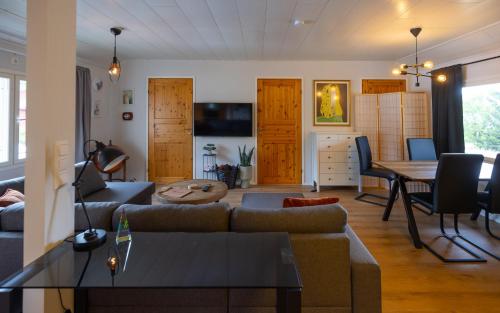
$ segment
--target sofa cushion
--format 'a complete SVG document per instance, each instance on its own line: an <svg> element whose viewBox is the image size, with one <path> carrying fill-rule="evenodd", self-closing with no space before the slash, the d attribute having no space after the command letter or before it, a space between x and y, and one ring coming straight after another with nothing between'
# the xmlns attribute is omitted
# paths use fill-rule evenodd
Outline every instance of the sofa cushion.
<svg viewBox="0 0 500 313"><path fill-rule="evenodd" d="M124 204L139 204L150 203L152 194L154 193L155 188L155 184L151 182L107 182L105 188L86 196L84 198L86 202L101 202L112 201Z"/></svg>
<svg viewBox="0 0 500 313"><path fill-rule="evenodd" d="M24 219L24 210L25 202L18 202L4 208L0 213L0 229L3 231L12 231L14 232L23 231Z"/></svg>
<svg viewBox="0 0 500 313"><path fill-rule="evenodd" d="M111 224L113 212L120 206L120 203L114 202L98 202L94 203L86 203L87 211L91 220L93 227L107 230L111 230ZM0 229L3 231L22 232L24 228L24 202L20 202L9 206L0 211ZM80 203L75 203L75 231L85 230L87 227L87 221Z"/></svg>
<svg viewBox="0 0 500 313"><path fill-rule="evenodd" d="M301 233L337 233L344 232L347 219L347 214L344 208L337 203L332 205L325 205L305 207L275 208L246 208L242 207L234 209L231 215L231 230L239 232L278 232Z"/></svg>
<svg viewBox="0 0 500 313"><path fill-rule="evenodd" d="M294 207L313 206L320 205L333 204L338 202L339 198L332 197L310 198L300 198L288 197L283 200L283 208Z"/></svg>
<svg viewBox="0 0 500 313"><path fill-rule="evenodd" d="M0 206L2 207L6 207L15 203L22 202L24 202L24 195L20 192L16 190L8 188L2 196L0 196Z"/></svg>
<svg viewBox="0 0 500 313"><path fill-rule="evenodd" d="M93 193L106 187L106 183L102 178L93 163L89 162L80 180L80 190L81 196L85 198L87 196ZM83 168L85 162L82 162L75 164L75 179L77 178ZM78 200L78 197L74 198Z"/></svg>
<svg viewBox="0 0 500 313"><path fill-rule="evenodd" d="M242 198L241 207L250 208L282 208L284 199L289 197L300 198L304 197L302 193L245 193Z"/></svg>
<svg viewBox="0 0 500 313"><path fill-rule="evenodd" d="M303 286L302 295L302 306L310 308L325 308L316 312L351 312L351 276L349 254L349 239L345 233L336 233L334 234L291 234L290 239L297 266L299 270ZM243 309L254 308L274 308L276 304L276 290L268 289L235 289L230 291L230 306L240 308L236 310L230 310L236 312L267 312L263 310L247 311Z"/></svg>
<svg viewBox="0 0 500 313"><path fill-rule="evenodd" d="M88 214L92 224L93 228L103 229L108 231L112 231L112 219L113 213L121 204L117 202L85 202ZM76 202L75 207L75 226L74 224L75 231L80 231L88 229L88 224L81 204Z"/></svg>
<svg viewBox="0 0 500 313"><path fill-rule="evenodd" d="M24 193L24 177L17 177L19 178L15 178L7 180L0 181L0 194L4 194L5 192L8 188L16 190L20 192Z"/></svg>
<svg viewBox="0 0 500 313"><path fill-rule="evenodd" d="M158 232L207 232L228 231L230 208L229 204L222 202L200 205L193 205L185 204L181 205L175 204L149 205L123 205L113 213L113 229L116 230L122 210L126 210L125 211L131 231Z"/></svg>

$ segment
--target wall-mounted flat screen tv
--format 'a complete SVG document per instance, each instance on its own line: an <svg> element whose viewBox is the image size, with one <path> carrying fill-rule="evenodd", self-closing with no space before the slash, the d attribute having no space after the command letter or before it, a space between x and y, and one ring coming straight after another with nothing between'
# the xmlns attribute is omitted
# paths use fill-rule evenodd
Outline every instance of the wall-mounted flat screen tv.
<svg viewBox="0 0 500 313"><path fill-rule="evenodd" d="M210 136L233 137L251 137L253 134L253 120L252 103L217 103L212 102L208 103L194 103L194 116L193 120L194 136Z"/></svg>

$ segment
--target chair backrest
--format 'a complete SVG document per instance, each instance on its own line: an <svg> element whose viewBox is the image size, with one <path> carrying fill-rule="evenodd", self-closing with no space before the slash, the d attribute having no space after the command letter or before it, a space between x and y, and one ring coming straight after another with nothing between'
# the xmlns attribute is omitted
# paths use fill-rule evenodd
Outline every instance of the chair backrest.
<svg viewBox="0 0 500 313"><path fill-rule="evenodd" d="M435 212L452 214L457 213L474 213L477 209L477 193L480 171L484 159L483 155L475 154L445 153L440 156L437 169L434 190L434 196L433 203Z"/></svg>
<svg viewBox="0 0 500 313"><path fill-rule="evenodd" d="M410 160L428 160L430 161L437 160L435 148L432 138L407 138L407 145L409 157Z"/></svg>
<svg viewBox="0 0 500 313"><path fill-rule="evenodd" d="M489 184L489 191L491 196L489 206L489 211L492 213L500 213L500 154L497 154L494 164L491 178Z"/></svg>
<svg viewBox="0 0 500 313"><path fill-rule="evenodd" d="M363 175L365 171L369 170L372 166L372 156L368 138L367 136L361 136L355 138L358 153L360 170L360 174Z"/></svg>

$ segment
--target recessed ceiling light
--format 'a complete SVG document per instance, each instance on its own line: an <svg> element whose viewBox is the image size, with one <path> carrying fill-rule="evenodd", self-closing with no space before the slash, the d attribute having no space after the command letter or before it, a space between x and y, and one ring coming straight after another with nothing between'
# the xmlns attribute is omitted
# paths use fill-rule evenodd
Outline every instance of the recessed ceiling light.
<svg viewBox="0 0 500 313"><path fill-rule="evenodd" d="M305 20L295 19L291 21L292 25L297 27L300 26L313 23L313 21Z"/></svg>

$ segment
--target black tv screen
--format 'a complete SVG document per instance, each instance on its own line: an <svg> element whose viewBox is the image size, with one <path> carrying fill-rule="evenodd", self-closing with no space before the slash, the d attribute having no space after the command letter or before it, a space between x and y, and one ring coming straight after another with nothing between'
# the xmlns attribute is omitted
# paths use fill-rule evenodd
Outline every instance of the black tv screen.
<svg viewBox="0 0 500 313"><path fill-rule="evenodd" d="M252 103L215 103L194 103L194 136L206 136L251 137L253 121L252 116Z"/></svg>

